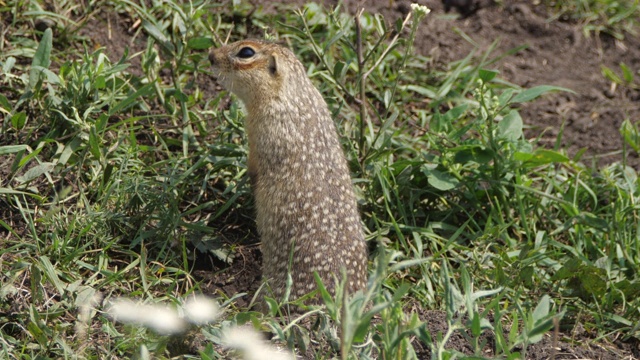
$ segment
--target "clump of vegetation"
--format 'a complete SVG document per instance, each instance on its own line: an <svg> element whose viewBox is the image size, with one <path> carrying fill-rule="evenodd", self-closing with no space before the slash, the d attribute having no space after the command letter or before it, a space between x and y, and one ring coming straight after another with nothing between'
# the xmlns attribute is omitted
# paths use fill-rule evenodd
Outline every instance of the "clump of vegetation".
<svg viewBox="0 0 640 360"><path fill-rule="evenodd" d="M624 39L626 34L637 35L638 20L640 17L640 3L636 0L583 0L565 1L545 0L544 4L555 9L557 18L564 18L579 22L583 24L583 31L586 36L593 34L598 37L600 33L606 33L620 40Z"/></svg>
<svg viewBox="0 0 640 360"><path fill-rule="evenodd" d="M474 357L526 358L527 349L550 330L567 329L578 323L599 338L612 334L638 338L638 199L637 172L621 163L596 172L559 150L540 149L524 136L518 105L562 88L545 86L523 89L505 83L491 67L497 56L491 50L477 59L471 55L440 68L432 67L428 58L414 54L415 33L428 12L419 6L395 25L378 16L360 12L354 20L339 9L327 11L314 4L280 15L255 14L245 21L231 21L249 10L239 5L229 10L208 2L183 3L170 1L147 4L108 1L86 7L70 2L60 5L81 24L102 9L133 20L137 38L144 39L144 49L113 60L100 48L92 48L76 27L34 3L6 2L4 24L17 31L2 33L0 110L3 116L0 144L0 279L0 352L3 358L44 357L128 358L143 346L161 358L185 353L213 360L225 356L223 330L239 324L270 332L286 347L316 358L450 358L464 355L446 344L456 334L468 340ZM297 52L335 115L353 173L371 249L371 279L367 291L347 299L340 287L333 298L318 284L325 306L294 317L288 313L289 305L272 302L266 315L238 307L235 301L245 294L220 294L224 319L196 330L206 342L198 354L148 329L113 324L102 312L99 299L124 295L151 303L177 303L202 289L191 272L197 248L230 263L243 239L253 239L251 197L246 178L246 147L241 108L223 92L213 94L202 85L210 82L205 51L230 33L234 40L253 35L268 22L268 36L287 43ZM442 310L448 331L432 335L424 316L427 309ZM640 148L636 129L628 122L621 130L631 148ZM43 30L31 26L44 18L49 26Z"/></svg>

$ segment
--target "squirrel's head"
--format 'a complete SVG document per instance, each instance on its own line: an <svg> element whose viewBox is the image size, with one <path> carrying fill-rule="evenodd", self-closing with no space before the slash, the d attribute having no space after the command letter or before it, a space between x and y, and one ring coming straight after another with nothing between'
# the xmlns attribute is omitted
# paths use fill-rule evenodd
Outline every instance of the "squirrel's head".
<svg viewBox="0 0 640 360"><path fill-rule="evenodd" d="M248 108L254 105L264 104L274 97L279 97L287 78L298 62L294 55L288 50L276 44L257 40L243 40L215 49L210 53L209 58L215 74L218 78L218 82L241 99Z"/></svg>

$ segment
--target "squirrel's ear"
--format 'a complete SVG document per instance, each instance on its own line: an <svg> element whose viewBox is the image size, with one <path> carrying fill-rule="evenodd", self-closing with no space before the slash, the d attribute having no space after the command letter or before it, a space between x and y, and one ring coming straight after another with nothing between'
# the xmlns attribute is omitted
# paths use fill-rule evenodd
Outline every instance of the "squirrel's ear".
<svg viewBox="0 0 640 360"><path fill-rule="evenodd" d="M276 55L273 54L269 56L268 64L268 68L271 75L276 75L278 71L278 67L277 60L278 60Z"/></svg>

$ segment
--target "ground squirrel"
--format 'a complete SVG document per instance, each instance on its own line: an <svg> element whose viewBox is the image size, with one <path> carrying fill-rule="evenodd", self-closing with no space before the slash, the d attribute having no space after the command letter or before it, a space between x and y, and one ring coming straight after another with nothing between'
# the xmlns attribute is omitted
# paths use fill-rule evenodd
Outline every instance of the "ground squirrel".
<svg viewBox="0 0 640 360"><path fill-rule="evenodd" d="M295 299L317 288L313 274L316 270L326 286L333 292L335 276L339 278L343 267L347 270L348 292L352 293L365 287L367 270L367 251L349 171L334 123L324 99L309 79L303 66L290 50L274 43L256 40L243 40L213 50L209 57L219 83L239 97L247 109L246 128L249 144L248 170L255 198L257 228L262 241L263 275L276 297L281 299L285 293L287 274L291 273L293 282L290 299Z"/></svg>

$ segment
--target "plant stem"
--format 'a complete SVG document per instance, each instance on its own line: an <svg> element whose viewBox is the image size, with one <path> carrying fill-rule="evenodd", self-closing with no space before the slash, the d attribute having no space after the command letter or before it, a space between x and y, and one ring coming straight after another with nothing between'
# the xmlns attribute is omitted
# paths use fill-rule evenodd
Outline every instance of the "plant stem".
<svg viewBox="0 0 640 360"><path fill-rule="evenodd" d="M364 171L364 159L363 155L364 151L365 131L365 125L367 113L366 108L367 101L366 100L366 88L365 83L369 72L363 74L365 62L363 57L362 44L362 30L360 18L365 8L361 8L356 15L355 19L356 25L356 43L358 67L358 77L360 78L359 87L359 95L360 105L359 103L360 116L358 146L358 157L362 168Z"/></svg>

